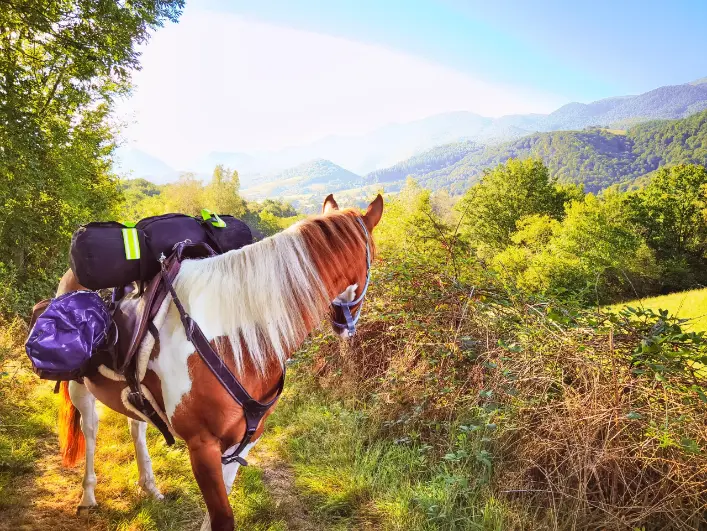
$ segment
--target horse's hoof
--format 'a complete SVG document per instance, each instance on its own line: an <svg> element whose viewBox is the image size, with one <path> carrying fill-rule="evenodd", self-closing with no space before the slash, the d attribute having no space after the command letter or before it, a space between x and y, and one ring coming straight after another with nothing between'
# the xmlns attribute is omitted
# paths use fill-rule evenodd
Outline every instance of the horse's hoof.
<svg viewBox="0 0 707 531"><path fill-rule="evenodd" d="M150 494L155 500L159 501L163 501L165 497L164 496L161 492L151 492Z"/></svg>
<svg viewBox="0 0 707 531"><path fill-rule="evenodd" d="M89 514L94 511L98 509L98 505L96 504L97 505L83 506L78 506L76 512L78 517L79 516L83 514Z"/></svg>
<svg viewBox="0 0 707 531"><path fill-rule="evenodd" d="M154 499L159 501L164 500L164 496L159 490L153 482L141 484L140 482L137 482L137 485L142 492L150 496Z"/></svg>

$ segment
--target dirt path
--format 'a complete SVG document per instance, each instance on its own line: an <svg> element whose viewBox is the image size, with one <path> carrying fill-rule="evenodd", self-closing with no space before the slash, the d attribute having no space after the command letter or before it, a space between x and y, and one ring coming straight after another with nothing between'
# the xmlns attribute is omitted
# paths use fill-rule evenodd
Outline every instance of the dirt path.
<svg viewBox="0 0 707 531"><path fill-rule="evenodd" d="M29 531L42 530L62 531L94 529L101 524L94 515L84 515L80 518L76 514L76 504L81 495L81 469L68 470L62 467L56 444L48 440L42 442L42 457L36 461L36 466L32 471L14 478L17 483L11 500L3 508L0 520L0 529Z"/></svg>
<svg viewBox="0 0 707 531"><path fill-rule="evenodd" d="M81 496L81 485L83 470L82 461L73 470L62 467L57 446L56 436L51 435L38 442L41 450L33 468L12 478L12 494L10 499L0 500L0 531L27 531L49 530L54 531L94 530L123 529L145 529L140 524L134 521L126 526L125 522L131 519L130 514L139 513L145 498L136 492L137 488L102 489L96 493L100 504L97 510L76 515L76 505ZM250 459L254 467L263 470L262 479L288 529L295 531L312 531L322 528L314 523L307 509L297 496L292 469L264 444L260 452L254 452ZM197 502L188 518L183 519L176 529L199 529L203 515L203 503L196 492ZM166 500L160 503L169 505L179 501L178 497L168 495ZM104 444L99 457L108 457L110 449L104 449L108 442L98 440ZM126 457L128 467L135 467L131 451ZM109 478L99 475L99 486ZM113 458L118 457L114 454L117 441L113 443ZM157 529L163 528L158 524Z"/></svg>
<svg viewBox="0 0 707 531"><path fill-rule="evenodd" d="M265 448L252 457L252 464L263 470L263 481L268 489L280 513L286 516L288 530L297 531L314 531L321 528L314 523L308 510L296 494L296 488L294 482L294 475L292 469L269 448Z"/></svg>

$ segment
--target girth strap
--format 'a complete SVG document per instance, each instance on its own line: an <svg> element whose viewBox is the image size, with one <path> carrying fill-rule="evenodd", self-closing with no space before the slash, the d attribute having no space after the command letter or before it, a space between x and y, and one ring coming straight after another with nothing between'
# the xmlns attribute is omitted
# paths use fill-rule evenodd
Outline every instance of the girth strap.
<svg viewBox="0 0 707 531"><path fill-rule="evenodd" d="M175 440L166 423L143 393L140 384L133 375L129 376L126 373L126 379L130 388L127 398L129 403L149 419L155 427L157 427L164 437L168 446L174 445Z"/></svg>
<svg viewBox="0 0 707 531"><path fill-rule="evenodd" d="M187 338L193 345L203 361L237 404L242 408L246 422L246 434L232 454L222 457L222 464L228 464L235 461L247 466L247 461L240 457L241 453L250 442L265 414L276 402L284 389L285 373L285 368L276 387L274 398L266 403L262 403L252 398L236 377L226 365L221 357L216 353L198 325L187 313L177 295L167 271L164 260L162 260L162 278L171 295L179 313Z"/></svg>

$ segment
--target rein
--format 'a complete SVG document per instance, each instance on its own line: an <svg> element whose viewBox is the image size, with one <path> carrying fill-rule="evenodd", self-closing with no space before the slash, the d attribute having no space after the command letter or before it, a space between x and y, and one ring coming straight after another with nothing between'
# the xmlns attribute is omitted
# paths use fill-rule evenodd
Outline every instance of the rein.
<svg viewBox="0 0 707 531"><path fill-rule="evenodd" d="M332 306L342 309L343 314L346 322L342 323L332 320L332 324L338 328L344 330L348 330L350 338L356 333L356 325L360 317L365 295L369 286L371 270L370 243L370 235L361 217L356 218L362 228L366 242L366 265L367 269L366 276L366 281L362 291L358 298L353 301L349 302L337 300L332 301ZM360 304L355 313L355 318L352 314L351 309Z"/></svg>

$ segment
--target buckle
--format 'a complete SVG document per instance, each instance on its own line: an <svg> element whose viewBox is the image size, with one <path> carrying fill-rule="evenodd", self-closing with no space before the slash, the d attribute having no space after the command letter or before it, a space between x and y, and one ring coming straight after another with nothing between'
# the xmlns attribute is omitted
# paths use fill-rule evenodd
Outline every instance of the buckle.
<svg viewBox="0 0 707 531"><path fill-rule="evenodd" d="M144 406L144 399L142 393L137 391L131 391L128 395L128 401L139 409L142 409Z"/></svg>

